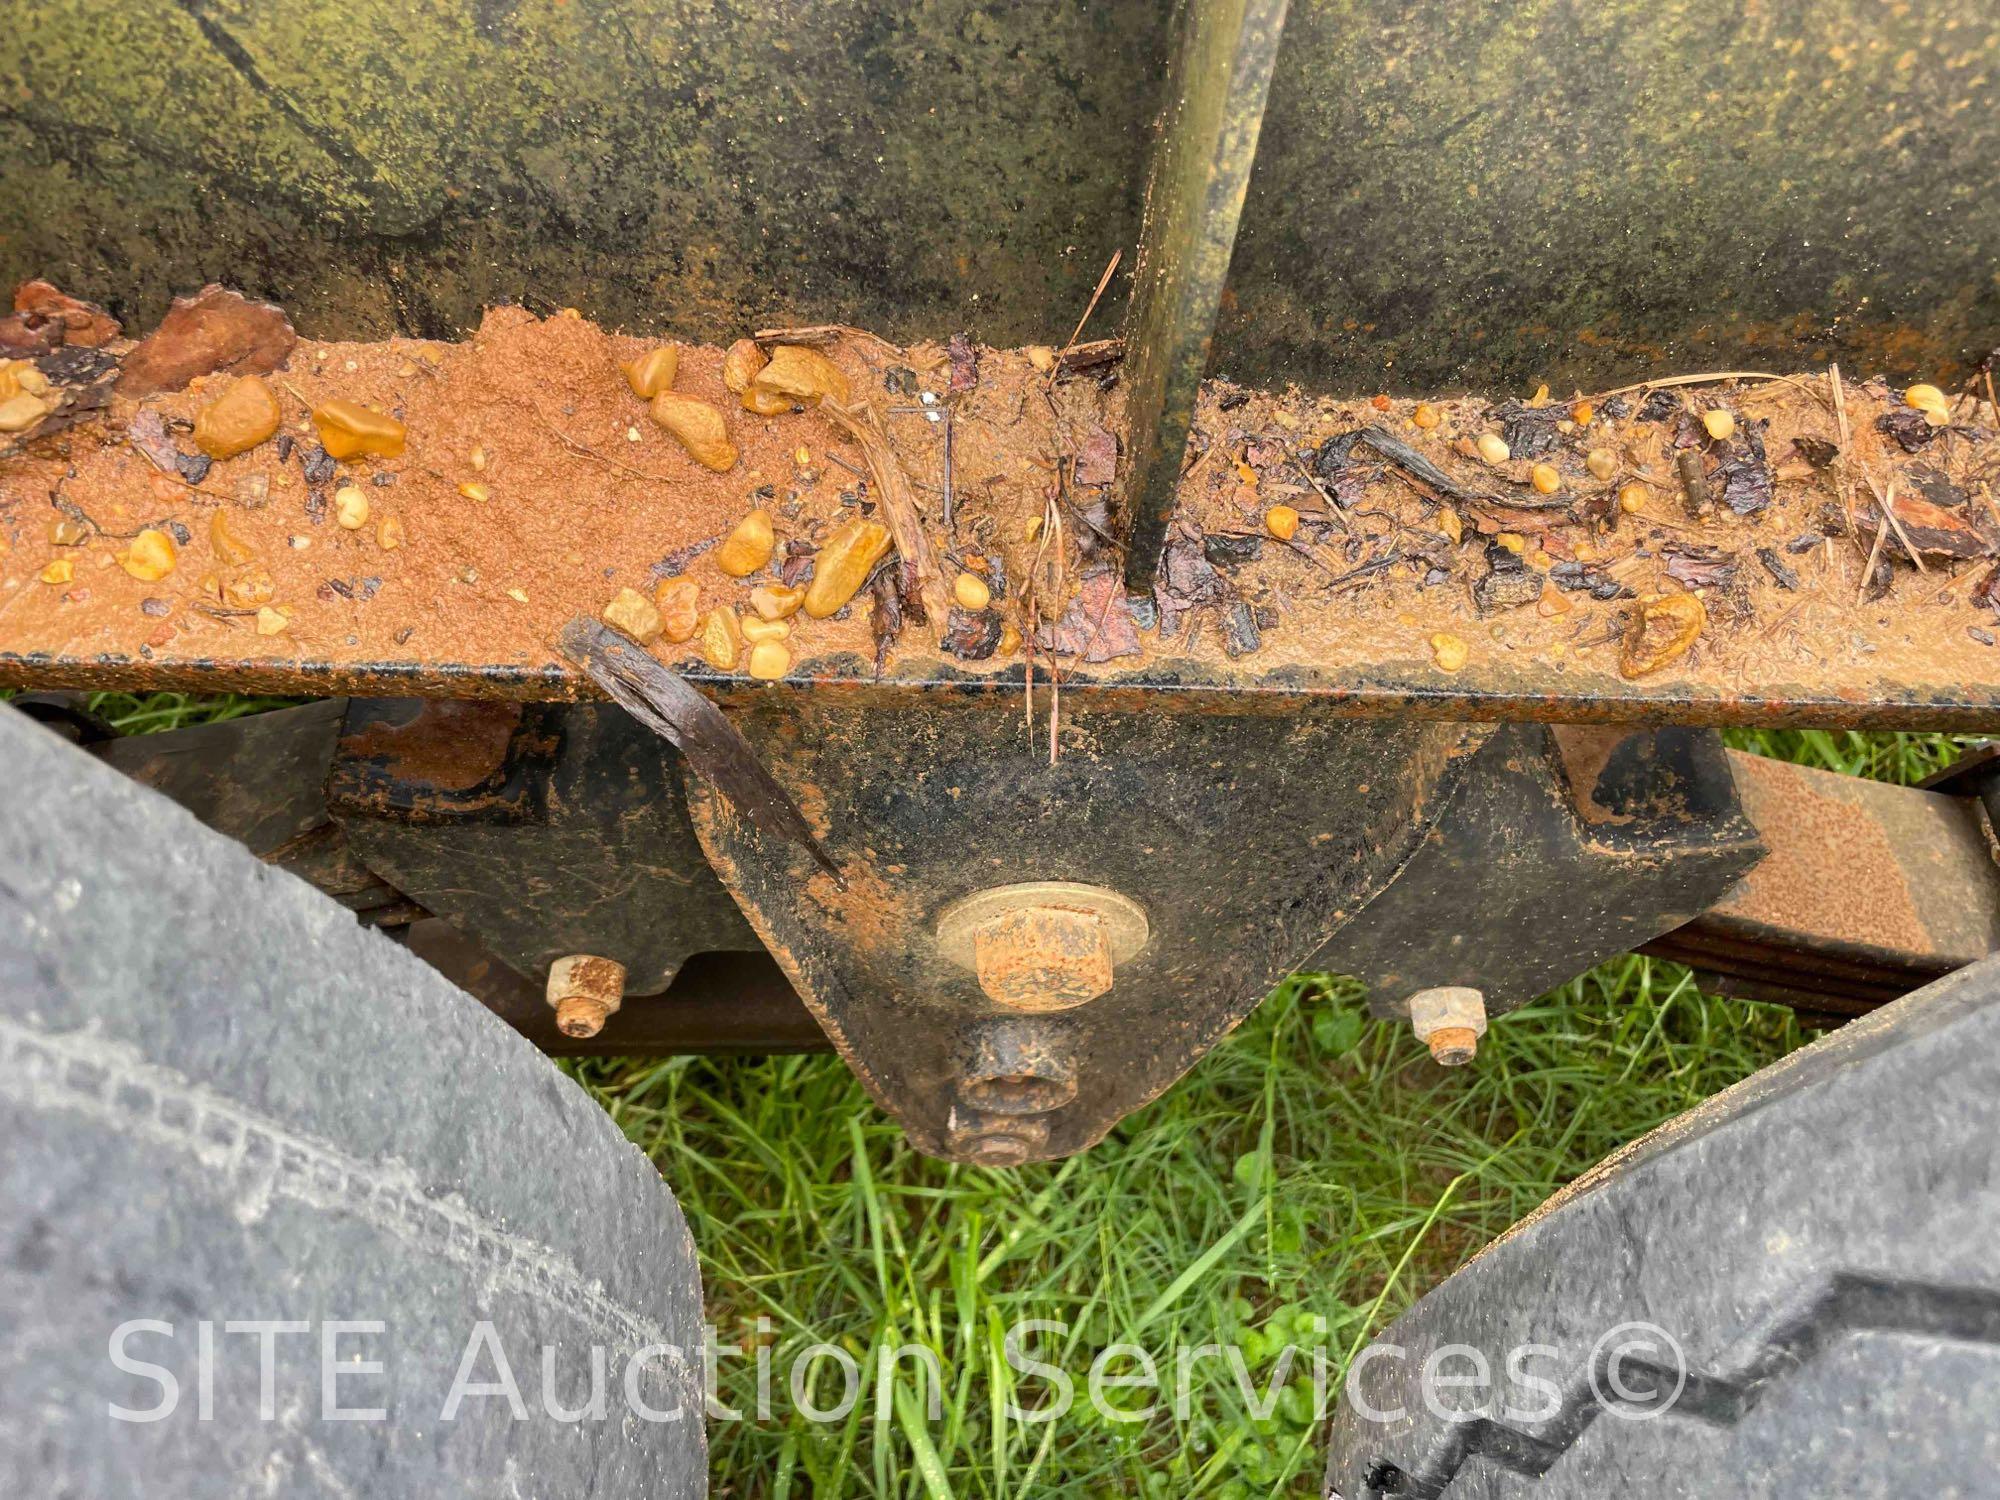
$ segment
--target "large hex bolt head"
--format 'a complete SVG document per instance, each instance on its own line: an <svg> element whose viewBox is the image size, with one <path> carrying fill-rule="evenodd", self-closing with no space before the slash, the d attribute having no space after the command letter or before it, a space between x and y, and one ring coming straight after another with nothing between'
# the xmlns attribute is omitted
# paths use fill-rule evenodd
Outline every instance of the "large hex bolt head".
<svg viewBox="0 0 2000 1500"><path fill-rule="evenodd" d="M938 940L945 956L976 973L982 989L995 1002L1017 1010L1046 1012L1068 1009L1100 996L1112 986L1116 966L1142 950L1150 933L1144 912L1136 903L1109 889L1068 882L1030 882L981 891L949 907L938 919Z"/></svg>

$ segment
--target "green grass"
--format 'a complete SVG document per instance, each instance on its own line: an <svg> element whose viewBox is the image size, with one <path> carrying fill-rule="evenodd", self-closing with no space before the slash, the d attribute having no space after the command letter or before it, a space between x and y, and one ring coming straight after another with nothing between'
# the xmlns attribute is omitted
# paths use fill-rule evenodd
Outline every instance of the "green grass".
<svg viewBox="0 0 2000 1500"><path fill-rule="evenodd" d="M1352 986L1323 976L1295 976L1183 1081L1080 1158L1006 1173L946 1165L917 1155L834 1057L579 1063L571 1068L676 1188L701 1253L710 1317L724 1346L768 1323L778 1372L810 1343L840 1344L872 1375L880 1351L915 1342L935 1351L946 1387L940 1420L922 1421L913 1360L901 1364L884 1411L870 1382L849 1423L819 1427L795 1415L781 1387L770 1419L712 1424L712 1484L718 1497L952 1497L1314 1494L1318 1468L1310 1370L1300 1370L1268 1419L1248 1421L1239 1380L1221 1364L1197 1363L1186 1420L1167 1412L1131 1426L1106 1422L1082 1399L1064 1419L1037 1426L1001 1417L1014 1373L995 1351L996 1332L1034 1317L1068 1326L1026 1350L1083 1378L1098 1351L1131 1340L1155 1353L1171 1392L1174 1349L1239 1342L1260 1393L1282 1348L1324 1352L1334 1393L1352 1351L1473 1251L1603 1156L1810 1039L1788 1011L1702 995L1677 967L1632 956L1606 964L1493 1027L1472 1069L1438 1070L1404 1029L1370 1023ZM1732 744L1831 770L1912 782L1956 758L1960 743L1944 735L1732 733ZM747 1360L724 1360L718 1385L723 1404L754 1412L754 1371ZM1030 1409L1051 1390L1037 1379L1015 1401Z"/></svg>
<svg viewBox="0 0 2000 1500"><path fill-rule="evenodd" d="M999 1351L1002 1331L1032 1317L1066 1325L1027 1349L1083 1381L1097 1352L1125 1340L1152 1350L1171 1393L1176 1348L1238 1343L1260 1391L1283 1347L1323 1356L1334 1393L1351 1352L1469 1254L1607 1153L1808 1040L1789 1011L1704 996L1673 966L1630 956L1607 964L1493 1026L1473 1067L1448 1073L1433 1066L1404 1028L1371 1023L1351 985L1319 975L1292 978L1188 1077L1081 1157L1008 1173L947 1165L916 1155L835 1057L583 1061L565 1065L655 1162L680 1198L701 1256L709 1316L723 1345L763 1338L778 1374L769 1419L756 1419L756 1365L746 1357L721 1362L719 1398L751 1419L711 1423L712 1491L718 1498L1228 1496L1313 1493L1319 1465L1310 1368L1296 1371L1267 1418L1250 1420L1234 1372L1214 1359L1195 1364L1189 1409L1126 1425L1103 1420L1084 1399L1051 1423L1005 1419L1003 1400L1033 1409L1052 1395L1049 1381L1017 1375ZM1913 782L1959 753L1949 736L1732 733L1735 745L1842 772ZM822 1341L845 1349L865 1371L861 1398L846 1421L816 1426L796 1413L783 1376L797 1352ZM943 1375L940 1417L927 1420L913 1360L904 1360L882 1401L873 1377L877 1352L908 1344L933 1350ZM203 706L152 699L104 705L123 726L151 729L206 716ZM816 1400L832 1405L839 1380L823 1365Z"/></svg>

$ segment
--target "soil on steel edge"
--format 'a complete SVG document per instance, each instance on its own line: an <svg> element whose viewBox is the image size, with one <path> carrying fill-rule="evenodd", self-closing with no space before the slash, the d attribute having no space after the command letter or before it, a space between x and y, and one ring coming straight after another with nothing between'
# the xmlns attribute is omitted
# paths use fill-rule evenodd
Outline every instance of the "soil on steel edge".
<svg viewBox="0 0 2000 1500"><path fill-rule="evenodd" d="M1061 670L1067 687L1144 686L1162 707L1210 694L1313 695L1365 712L1451 717L1960 725L2000 724L2000 629L1988 587L2000 541L1992 491L1993 413L1982 397L1940 397L1824 375L1679 383L1590 398L1333 401L1208 383L1200 402L1158 592L1133 602L1118 589L1121 389L1115 361L1048 378L1048 352L891 345L848 330L815 338L884 430L945 587L971 572L992 602L890 630L865 592L826 620L794 615L784 644L789 682L940 681L1017 696L1024 668ZM191 450L186 425L221 394L227 375L106 410L0 456L0 680L15 684L564 698L593 692L556 649L565 622L679 577L695 584L699 610L747 610L754 587L808 582L819 551L842 524L886 515L867 457L842 426L811 407L754 416L722 381L723 350L683 345L673 390L716 411L738 456L722 473L704 467L650 417L619 367L656 345L571 317L500 308L465 342L300 343L269 382L284 412L279 437L209 465ZM306 470L318 450L308 409L337 397L399 416L409 435L404 453ZM715 546L755 507L773 516L770 563L741 578L717 567ZM144 581L116 561L145 526L180 539L172 572ZM703 662L701 633L655 651L717 684L749 685L744 658ZM167 473L128 440L142 412L164 421L178 459ZM368 521L344 530L331 502L349 484L366 498Z"/></svg>

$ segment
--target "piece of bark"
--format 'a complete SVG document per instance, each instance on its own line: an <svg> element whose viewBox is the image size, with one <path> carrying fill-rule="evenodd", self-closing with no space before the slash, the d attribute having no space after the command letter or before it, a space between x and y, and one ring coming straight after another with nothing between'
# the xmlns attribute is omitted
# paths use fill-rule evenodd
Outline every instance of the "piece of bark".
<svg viewBox="0 0 2000 1500"><path fill-rule="evenodd" d="M267 374L285 366L298 338L283 310L271 304L255 302L230 289L211 283L191 298L177 298L161 323L124 359L118 389L121 395L133 397L183 389L196 377L219 371L237 375Z"/></svg>
<svg viewBox="0 0 2000 1500"><path fill-rule="evenodd" d="M1107 571L1084 579L1078 593L1055 626L1043 626L1037 633L1038 644L1059 655L1081 656L1085 662L1094 664L1140 653L1140 642L1116 573Z"/></svg>
<svg viewBox="0 0 2000 1500"><path fill-rule="evenodd" d="M1964 510L1948 510L1914 494L1897 492L1892 505L1893 515L1912 547L1921 554L1962 560L2000 555L2000 540L1990 523L1981 525ZM1870 501L1856 507L1856 526L1864 533L1871 532L1882 523L1879 507ZM1890 528L1889 543L1898 551L1909 555L1895 527Z"/></svg>
<svg viewBox="0 0 2000 1500"><path fill-rule="evenodd" d="M843 876L792 799L765 768L754 749L706 696L639 645L597 620L577 616L563 630L560 642L562 653L635 718L677 747L695 773L713 786L755 826L766 833L800 844L841 889L847 888Z"/></svg>
<svg viewBox="0 0 2000 1500"><path fill-rule="evenodd" d="M1495 545L1488 548L1488 572L1474 583L1473 594L1476 607L1481 615L1487 615L1536 603L1542 595L1542 576L1527 568L1519 557L1502 547Z"/></svg>
<svg viewBox="0 0 2000 1500"><path fill-rule="evenodd" d="M954 656L967 660L988 660L995 654L1004 630L1004 623L998 611L990 609L970 611L955 606L949 613L941 647Z"/></svg>
<svg viewBox="0 0 2000 1500"><path fill-rule="evenodd" d="M1118 442L1115 434L1102 426L1093 429L1084 439L1077 454L1074 469L1074 482L1080 486L1108 486L1115 482L1118 453Z"/></svg>

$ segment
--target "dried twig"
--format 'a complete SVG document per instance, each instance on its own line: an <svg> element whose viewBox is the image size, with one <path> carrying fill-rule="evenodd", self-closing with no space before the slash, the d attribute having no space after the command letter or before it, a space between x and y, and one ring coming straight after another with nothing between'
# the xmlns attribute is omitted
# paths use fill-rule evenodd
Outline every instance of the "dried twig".
<svg viewBox="0 0 2000 1500"><path fill-rule="evenodd" d="M1114 251L1103 272L1084 311L1070 337L1058 352L1045 382L1045 390L1053 384L1056 376L1062 369L1062 361L1076 346L1079 337L1112 278L1122 258L1122 247Z"/></svg>
<svg viewBox="0 0 2000 1500"><path fill-rule="evenodd" d="M870 340L900 358L905 352L904 348L868 330L841 324L822 324L756 330L752 336L759 343L778 343L813 347L833 344L846 337Z"/></svg>
<svg viewBox="0 0 2000 1500"><path fill-rule="evenodd" d="M949 600L923 529L910 483L872 408L860 401L849 408L823 396L820 407L860 448L878 489L876 497L922 606L933 641L939 637L949 610Z"/></svg>
<svg viewBox="0 0 2000 1500"><path fill-rule="evenodd" d="M530 408L551 434L573 452L596 461L634 478L661 484L672 483L667 477L652 474L623 463L586 445L567 434L539 407L531 404Z"/></svg>
<svg viewBox="0 0 2000 1500"><path fill-rule="evenodd" d="M1894 512L1894 506L1899 476L1891 474L1886 494L1876 486L1872 478L1867 478L1867 482L1887 523L1892 529L1921 574L1929 571L1916 548Z"/></svg>
<svg viewBox="0 0 2000 1500"><path fill-rule="evenodd" d="M1648 380L1600 392L1588 399L1599 401L1613 396L1635 392L1712 383L1725 380L1757 380L1785 382L1811 393L1811 387L1804 381L1797 378L1768 372L1750 371L1718 371Z"/></svg>
<svg viewBox="0 0 2000 1500"><path fill-rule="evenodd" d="M943 455L942 522L947 531L955 531L953 480L954 454L954 425L951 407L947 405L944 412L943 421L944 448Z"/></svg>
<svg viewBox="0 0 2000 1500"><path fill-rule="evenodd" d="M1884 508L1877 530L1873 545L1868 555L1857 594L1856 605L1863 603L1888 532L1888 517L1886 508Z"/></svg>
<svg viewBox="0 0 2000 1500"><path fill-rule="evenodd" d="M1337 501L1321 480L1313 474L1301 455L1280 440L1280 445L1312 489L1320 496L1327 508L1327 513L1343 532L1352 535L1352 529L1341 512Z"/></svg>
<svg viewBox="0 0 2000 1500"><path fill-rule="evenodd" d="M1856 532L1849 475L1851 434L1846 409L1844 386L1836 361L1829 364L1827 378L1835 420L1838 449L1836 456L1837 471L1835 475L1836 490L1846 519L1848 536L1854 537Z"/></svg>

